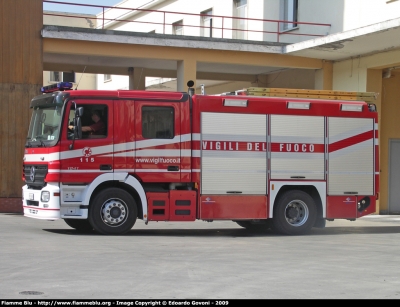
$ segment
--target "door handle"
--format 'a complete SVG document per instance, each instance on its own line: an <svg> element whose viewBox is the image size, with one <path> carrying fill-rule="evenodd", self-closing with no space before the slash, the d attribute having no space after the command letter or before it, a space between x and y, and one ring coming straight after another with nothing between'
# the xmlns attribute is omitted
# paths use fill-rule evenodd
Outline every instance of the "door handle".
<svg viewBox="0 0 400 307"><path fill-rule="evenodd" d="M168 166L167 170L170 171L179 171L179 166Z"/></svg>
<svg viewBox="0 0 400 307"><path fill-rule="evenodd" d="M112 166L110 165L100 165L100 170L112 170Z"/></svg>

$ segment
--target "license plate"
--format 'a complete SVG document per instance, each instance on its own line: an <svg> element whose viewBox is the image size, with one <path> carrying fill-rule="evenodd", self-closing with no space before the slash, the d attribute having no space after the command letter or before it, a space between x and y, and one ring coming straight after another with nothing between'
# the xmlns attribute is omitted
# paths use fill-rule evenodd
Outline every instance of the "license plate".
<svg viewBox="0 0 400 307"><path fill-rule="evenodd" d="M38 210L33 209L29 209L29 213L33 214L37 214L38 212Z"/></svg>

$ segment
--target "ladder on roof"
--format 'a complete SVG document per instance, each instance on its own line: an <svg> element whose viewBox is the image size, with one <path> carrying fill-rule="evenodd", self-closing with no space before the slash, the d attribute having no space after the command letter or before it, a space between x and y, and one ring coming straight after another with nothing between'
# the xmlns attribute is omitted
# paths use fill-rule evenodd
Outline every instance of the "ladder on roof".
<svg viewBox="0 0 400 307"><path fill-rule="evenodd" d="M359 101L372 102L377 99L378 93L372 92L357 92L322 90L297 89L279 88L269 88L253 87L249 87L249 88L237 91L236 92L237 95L261 96L270 97L280 97L301 98L316 99L339 100Z"/></svg>

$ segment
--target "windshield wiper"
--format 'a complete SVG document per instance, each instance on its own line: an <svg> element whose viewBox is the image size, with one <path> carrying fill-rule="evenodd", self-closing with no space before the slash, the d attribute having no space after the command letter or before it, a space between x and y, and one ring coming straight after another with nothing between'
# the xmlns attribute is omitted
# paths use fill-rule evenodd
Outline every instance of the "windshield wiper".
<svg viewBox="0 0 400 307"><path fill-rule="evenodd" d="M29 142L28 140L27 143L29 145L25 145L25 147L31 147L35 146L33 144L33 142L38 142L41 144L37 146L40 147L46 147L46 144L40 139L36 138L32 138Z"/></svg>
<svg viewBox="0 0 400 307"><path fill-rule="evenodd" d="M42 146L42 147L46 147L45 143L41 140L39 138L39 141Z"/></svg>

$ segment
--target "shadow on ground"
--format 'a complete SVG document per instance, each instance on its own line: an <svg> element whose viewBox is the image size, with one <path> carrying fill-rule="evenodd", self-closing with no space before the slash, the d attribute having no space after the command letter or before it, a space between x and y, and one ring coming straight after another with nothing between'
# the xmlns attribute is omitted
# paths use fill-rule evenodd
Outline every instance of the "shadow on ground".
<svg viewBox="0 0 400 307"><path fill-rule="evenodd" d="M123 236L139 236L144 237L148 236L153 237L210 237L214 236L225 237L268 237L285 236L270 230L263 232L256 232L247 230L243 228L229 228L191 229L134 229L134 228ZM322 229L312 229L310 233L302 236L320 236L329 235L368 234L393 234L400 233L400 226L373 226L351 227L342 227L329 227ZM71 229L43 229L44 231L63 235L96 236L102 235L94 231L84 233Z"/></svg>

